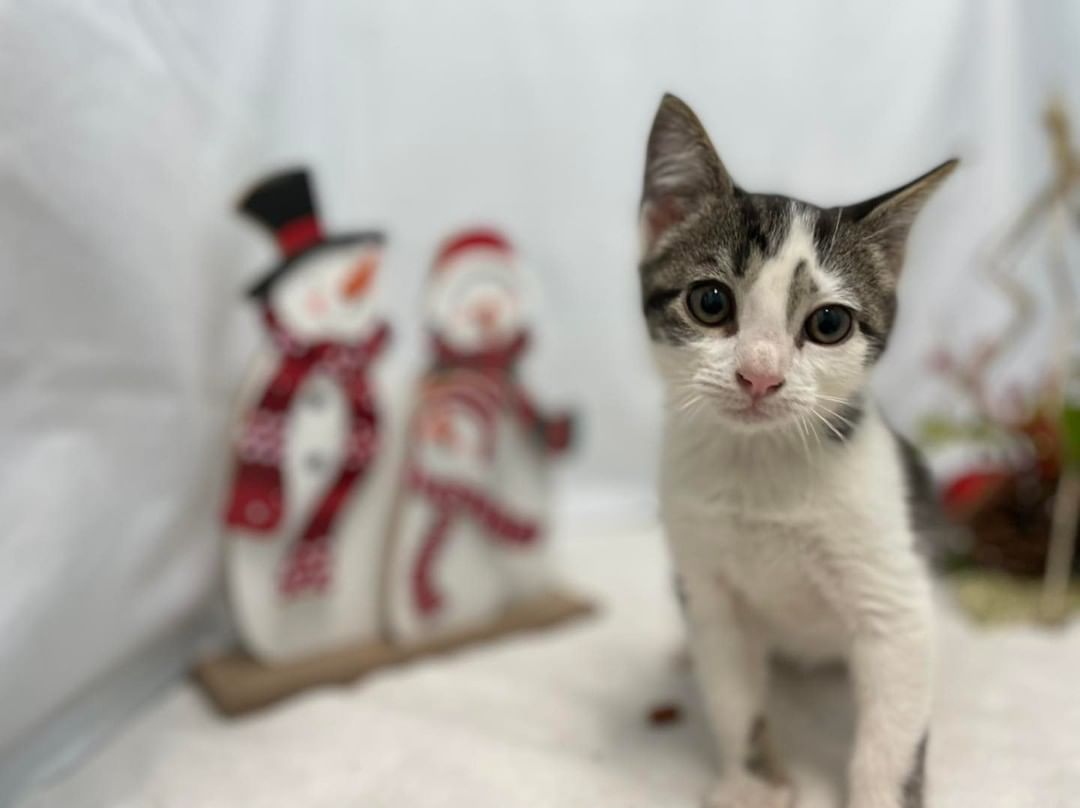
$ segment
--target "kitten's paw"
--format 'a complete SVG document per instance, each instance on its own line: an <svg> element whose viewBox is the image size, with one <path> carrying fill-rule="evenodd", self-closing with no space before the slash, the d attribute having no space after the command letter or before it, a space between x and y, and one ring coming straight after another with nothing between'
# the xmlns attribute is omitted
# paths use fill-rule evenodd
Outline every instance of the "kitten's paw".
<svg viewBox="0 0 1080 808"><path fill-rule="evenodd" d="M759 778L748 776L718 780L708 791L703 802L703 808L794 808L794 793L789 786L769 783Z"/></svg>

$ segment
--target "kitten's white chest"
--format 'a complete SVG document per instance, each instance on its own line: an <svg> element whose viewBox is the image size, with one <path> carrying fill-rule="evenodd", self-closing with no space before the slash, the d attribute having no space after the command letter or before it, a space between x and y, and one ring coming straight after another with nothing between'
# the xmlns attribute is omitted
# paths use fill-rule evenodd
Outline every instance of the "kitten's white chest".
<svg viewBox="0 0 1080 808"><path fill-rule="evenodd" d="M728 450L721 440L703 450L687 450L698 431L670 430L662 491L664 519L678 570L735 593L747 616L774 650L812 661L843 656L850 641L853 608L840 593L851 563L859 564L860 549L892 532L890 524L904 522L899 482L887 433L873 414L868 415L860 433L837 453L822 452L811 462L799 456L768 456L768 447Z"/></svg>
<svg viewBox="0 0 1080 808"><path fill-rule="evenodd" d="M694 537L681 554L691 556L695 568L705 571L720 585L736 595L748 618L753 622L771 647L792 656L812 661L834 658L842 654L847 642L841 615L826 596L820 571L814 567L813 549L822 539L819 525L807 521L728 516L715 520L711 530L703 526L693 531Z"/></svg>

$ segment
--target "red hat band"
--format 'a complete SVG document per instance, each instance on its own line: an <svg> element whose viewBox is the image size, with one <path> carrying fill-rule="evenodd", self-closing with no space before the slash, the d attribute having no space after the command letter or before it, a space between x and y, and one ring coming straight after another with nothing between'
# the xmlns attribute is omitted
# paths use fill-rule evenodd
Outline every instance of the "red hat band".
<svg viewBox="0 0 1080 808"><path fill-rule="evenodd" d="M324 240L323 232L317 218L313 215L306 215L288 222L284 224L276 230L275 237L285 257L290 258Z"/></svg>

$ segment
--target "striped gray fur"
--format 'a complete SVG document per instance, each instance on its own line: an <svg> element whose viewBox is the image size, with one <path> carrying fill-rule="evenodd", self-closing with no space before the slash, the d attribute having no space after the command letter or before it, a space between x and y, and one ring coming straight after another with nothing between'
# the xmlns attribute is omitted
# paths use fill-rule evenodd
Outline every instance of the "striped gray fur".
<svg viewBox="0 0 1080 808"><path fill-rule="evenodd" d="M915 536L919 552L935 565L941 566L947 562L951 547L961 543L964 538L960 528L949 519L942 508L930 473L918 449L906 438L893 430L894 437L904 470L909 521Z"/></svg>
<svg viewBox="0 0 1080 808"><path fill-rule="evenodd" d="M770 783L780 785L788 784L790 780L779 759L773 747L771 740L767 722L764 716L759 715L755 719L751 727L747 757L744 763L746 769L752 774Z"/></svg>
<svg viewBox="0 0 1080 808"><path fill-rule="evenodd" d="M648 143L642 211L646 250L638 269L644 314L651 340L661 345L682 346L738 334L740 325L739 297L753 286L763 268L788 240L796 224L810 236L816 270L828 276L851 302L854 326L865 339L864 363L873 365L884 351L895 319L897 278L903 261L906 236L919 207L956 164L952 160L898 189L857 204L826 208L783 195L751 193L739 187L731 178L694 113L677 98L666 96L658 113ZM817 299L818 288L804 257L795 257L786 294L788 329L796 351L805 350L807 301ZM734 297L734 316L715 327L704 325L687 313L689 289L702 282L723 283ZM830 439L844 444L855 433L863 413L861 401L839 402L834 417L813 427Z"/></svg>
<svg viewBox="0 0 1080 808"><path fill-rule="evenodd" d="M816 283L809 274L805 260L800 260L795 266L789 288L787 306L787 317L793 326L798 326L794 322L794 318L804 300L816 293L817 289Z"/></svg>
<svg viewBox="0 0 1080 808"><path fill-rule="evenodd" d="M926 760L928 741L928 732L923 737L916 749L911 768L902 788L902 808L924 808L925 802L926 780Z"/></svg>
<svg viewBox="0 0 1080 808"><path fill-rule="evenodd" d="M813 233L817 264L836 278L857 302L857 326L872 345L867 360L874 363L885 348L896 314L896 282L903 259L906 235L921 204L953 168L956 161L947 162L904 186L855 205L826 208L782 195L746 192L731 179L698 120L683 102L666 95L649 139L643 206L647 228L654 220L664 231L641 262L639 276L646 320L653 341L678 346L702 337L702 328L689 321L676 310L684 304L686 290L698 281L719 280L735 289L753 283L764 262L775 255L797 218ZM797 266L788 300L789 317L798 310L800 299L814 290ZM799 323L793 323L793 338L797 337Z"/></svg>
<svg viewBox="0 0 1080 808"><path fill-rule="evenodd" d="M874 346L867 361L875 362L884 350L896 315L896 282L903 251L886 249L877 239L885 238L882 232L869 230L848 208L821 209L809 203L779 196L750 194L735 187L727 197L701 199L695 212L666 237L660 251L645 258L640 265L641 290L650 335L657 342L679 345L701 336L701 330L672 311L681 304L687 288L700 281L720 280L737 289L741 282L752 283L763 264L783 242L796 217L807 223L813 235L819 267L837 278L858 304L857 326ZM802 298L816 290L797 268L788 299L789 316L794 315Z"/></svg>

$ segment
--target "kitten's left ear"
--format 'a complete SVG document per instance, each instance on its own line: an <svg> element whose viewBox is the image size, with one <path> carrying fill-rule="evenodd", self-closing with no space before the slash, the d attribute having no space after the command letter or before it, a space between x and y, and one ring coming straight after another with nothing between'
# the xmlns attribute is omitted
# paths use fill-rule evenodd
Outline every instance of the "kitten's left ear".
<svg viewBox="0 0 1080 808"><path fill-rule="evenodd" d="M958 166L959 160L954 158L947 161L907 184L866 201L842 208L843 219L860 225L869 240L876 242L884 249L895 271L899 272L908 235L915 218L931 195Z"/></svg>
<svg viewBox="0 0 1080 808"><path fill-rule="evenodd" d="M641 210L642 236L646 253L666 231L683 221L699 207L704 199L732 194L734 186L699 119L687 104L673 94L665 94L656 113L648 140Z"/></svg>

